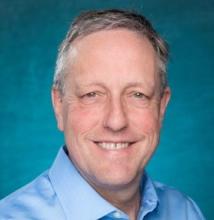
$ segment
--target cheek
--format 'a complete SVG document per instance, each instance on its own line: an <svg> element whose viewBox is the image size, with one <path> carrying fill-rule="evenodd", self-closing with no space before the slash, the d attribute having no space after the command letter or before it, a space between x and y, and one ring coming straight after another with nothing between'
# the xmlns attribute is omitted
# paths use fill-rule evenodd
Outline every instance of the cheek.
<svg viewBox="0 0 214 220"><path fill-rule="evenodd" d="M101 112L100 109L96 108L88 107L84 107L80 105L75 105L77 106L69 106L67 114L66 113L67 117L64 117L66 121L65 120L67 130L69 130L75 134L78 135L82 133L84 133L90 130L97 125L101 116Z"/></svg>
<svg viewBox="0 0 214 220"><path fill-rule="evenodd" d="M151 109L145 109L134 113L131 117L132 123L136 128L137 129L145 134L150 135L148 134L157 133L155 132L159 131L159 123L157 111L155 111Z"/></svg>

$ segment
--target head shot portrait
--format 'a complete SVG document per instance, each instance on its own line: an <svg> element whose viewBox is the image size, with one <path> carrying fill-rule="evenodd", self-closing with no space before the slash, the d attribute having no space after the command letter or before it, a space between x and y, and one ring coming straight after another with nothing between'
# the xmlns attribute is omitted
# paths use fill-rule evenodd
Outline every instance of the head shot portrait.
<svg viewBox="0 0 214 220"><path fill-rule="evenodd" d="M89 10L80 12L73 20L66 35L60 45L58 51L51 89L51 100L57 128L63 135L63 142L49 168L29 183L4 198L0 202L0 219L20 219L93 220L97 219L104 220L112 219L141 220L204 220L204 215L195 200L178 189L153 179L147 169L148 164L158 147L160 140L163 123L170 99L173 95L168 76L168 68L170 49L168 42L156 29L150 20L142 13L126 9L103 9L101 10Z"/></svg>

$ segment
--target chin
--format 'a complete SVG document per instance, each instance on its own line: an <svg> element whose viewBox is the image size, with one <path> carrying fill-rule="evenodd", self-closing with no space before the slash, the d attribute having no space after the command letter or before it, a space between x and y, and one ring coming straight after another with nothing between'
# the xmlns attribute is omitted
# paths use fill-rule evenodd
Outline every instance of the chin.
<svg viewBox="0 0 214 220"><path fill-rule="evenodd" d="M121 190L124 188L128 187L133 184L138 184L140 180L141 176L142 175L133 175L133 173L130 174L126 172L127 173L123 172L125 173L117 173L113 175L113 173L110 175L106 176L106 175L102 177L100 176L93 181L95 183L92 185L95 185L100 188L104 189L113 190Z"/></svg>

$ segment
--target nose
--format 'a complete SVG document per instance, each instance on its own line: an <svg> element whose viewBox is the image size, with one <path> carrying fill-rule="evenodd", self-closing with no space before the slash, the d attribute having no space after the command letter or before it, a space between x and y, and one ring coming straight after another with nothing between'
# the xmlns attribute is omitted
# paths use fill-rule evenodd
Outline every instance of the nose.
<svg viewBox="0 0 214 220"><path fill-rule="evenodd" d="M114 132L118 132L123 130L128 126L128 122L127 118L126 109L125 109L123 104L121 100L112 100L110 101L109 101L108 105L106 108L106 114L104 122L104 127Z"/></svg>

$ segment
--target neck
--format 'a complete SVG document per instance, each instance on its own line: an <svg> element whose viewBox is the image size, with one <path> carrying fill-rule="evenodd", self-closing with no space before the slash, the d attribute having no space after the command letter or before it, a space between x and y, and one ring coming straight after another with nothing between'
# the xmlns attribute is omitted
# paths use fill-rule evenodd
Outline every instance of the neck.
<svg viewBox="0 0 214 220"><path fill-rule="evenodd" d="M123 196L118 195L114 197L111 198L111 201L109 200L113 205L121 210L128 215L130 220L136 220L139 211L140 205L140 190L138 189L136 193L133 195L132 196L128 195L127 196L121 195Z"/></svg>
<svg viewBox="0 0 214 220"><path fill-rule="evenodd" d="M117 187L113 189L108 188L106 189L94 187L97 191L100 194L108 201L113 205L124 212L125 213L129 216L130 220L136 220L140 206L140 178L139 181L135 182L135 183L128 186L122 187Z"/></svg>

